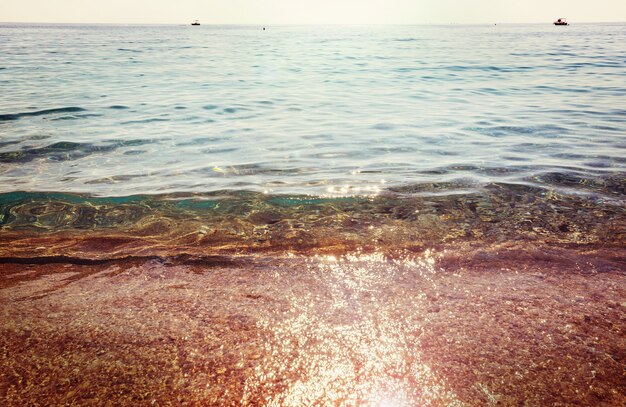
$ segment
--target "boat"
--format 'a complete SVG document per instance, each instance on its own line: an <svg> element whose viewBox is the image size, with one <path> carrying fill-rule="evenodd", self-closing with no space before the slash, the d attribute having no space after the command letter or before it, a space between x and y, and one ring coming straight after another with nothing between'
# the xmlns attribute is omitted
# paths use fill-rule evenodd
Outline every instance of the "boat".
<svg viewBox="0 0 626 407"><path fill-rule="evenodd" d="M198 20L196 20L192 23L190 24L193 26L200 26L200 24Z"/></svg>
<svg viewBox="0 0 626 407"><path fill-rule="evenodd" d="M559 26L568 26L569 24L566 20L565 18L559 18L558 20L554 21L554 23L552 24Z"/></svg>

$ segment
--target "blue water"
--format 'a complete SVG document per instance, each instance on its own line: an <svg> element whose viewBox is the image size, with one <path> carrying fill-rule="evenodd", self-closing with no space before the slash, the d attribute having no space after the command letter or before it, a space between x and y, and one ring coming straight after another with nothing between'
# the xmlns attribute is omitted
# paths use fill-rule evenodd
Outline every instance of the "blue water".
<svg viewBox="0 0 626 407"><path fill-rule="evenodd" d="M0 25L0 191L49 191L82 192L104 196L228 190L260 191L274 194L365 195L416 185L444 185L444 193L467 190L491 183L525 184L567 193L589 192L623 196L626 152L626 24L522 25L474 26L360 26L270 27L265 31L255 26L179 26L21 25Z"/></svg>

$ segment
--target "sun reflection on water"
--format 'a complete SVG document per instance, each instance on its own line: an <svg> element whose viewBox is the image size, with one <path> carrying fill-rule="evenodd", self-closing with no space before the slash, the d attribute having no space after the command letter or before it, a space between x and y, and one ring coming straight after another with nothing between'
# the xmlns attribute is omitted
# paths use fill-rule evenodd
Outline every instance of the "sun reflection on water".
<svg viewBox="0 0 626 407"><path fill-rule="evenodd" d="M420 301L420 293L411 293L417 301L405 301L413 285L408 283L415 278L426 279L435 272L435 253L426 252L422 257L392 261L379 253L342 256L317 256L308 260L307 265L312 282L307 289L295 287L290 291L289 306L280 320L270 319L260 321L261 331L269 333L265 339L266 357L246 381L242 404L248 405L260 402L269 405L309 405L314 404L392 406L433 405L461 405L454 393L447 388L445 381L435 375L422 360L420 349L420 333L425 307Z"/></svg>
<svg viewBox="0 0 626 407"><path fill-rule="evenodd" d="M376 185L354 185L347 184L343 185L334 185L326 187L326 194L323 196L334 197L345 197L358 195L359 196L366 196L371 197L379 195L383 190L382 186ZM385 180L381 181L381 185L385 183Z"/></svg>

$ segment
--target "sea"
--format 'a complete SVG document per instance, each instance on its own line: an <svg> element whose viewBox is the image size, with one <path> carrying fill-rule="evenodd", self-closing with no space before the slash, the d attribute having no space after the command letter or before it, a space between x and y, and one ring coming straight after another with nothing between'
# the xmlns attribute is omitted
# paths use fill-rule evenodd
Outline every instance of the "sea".
<svg viewBox="0 0 626 407"><path fill-rule="evenodd" d="M44 25L0 24L0 192L37 191L85 193L97 196L118 196L245 190L277 195L348 196L374 195L393 188L424 184L441 184L444 194L470 190L494 183L522 185L576 194L595 194L603 198L619 198L623 191L602 188L604 178L622 178L626 169L626 59L624 55L626 24L527 25L363 26L274 26L200 26Z"/></svg>
<svg viewBox="0 0 626 407"><path fill-rule="evenodd" d="M350 26L0 24L0 328L4 371L14 372L0 380L0 394L10 406L37 403L168 405L357 405L620 404L626 400L622 374L626 204L626 23L553 25L541 24Z"/></svg>

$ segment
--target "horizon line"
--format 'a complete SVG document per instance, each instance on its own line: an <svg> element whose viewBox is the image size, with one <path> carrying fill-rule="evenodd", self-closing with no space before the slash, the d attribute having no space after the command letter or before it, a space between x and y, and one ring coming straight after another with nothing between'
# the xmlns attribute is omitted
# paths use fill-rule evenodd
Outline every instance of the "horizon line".
<svg viewBox="0 0 626 407"><path fill-rule="evenodd" d="M282 26L411 26L434 25L483 25L504 24L511 25L534 24L540 25L545 24L552 25L552 21L547 20L539 22L501 22L497 21L487 22L436 22L430 23L426 22L406 23L323 23L319 22L309 23L241 23L230 22L218 23L212 22L204 23L200 25L209 26L273 26L277 27ZM0 21L0 24L35 24L68 25L169 25L173 26L186 25L190 25L190 22L179 22L175 23L169 22L91 22L57 22L35 21ZM626 21L616 21L572 21L576 24L607 24L626 23ZM573 22L568 20L571 24Z"/></svg>

